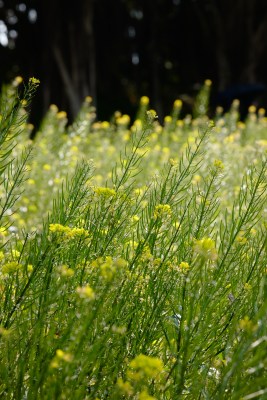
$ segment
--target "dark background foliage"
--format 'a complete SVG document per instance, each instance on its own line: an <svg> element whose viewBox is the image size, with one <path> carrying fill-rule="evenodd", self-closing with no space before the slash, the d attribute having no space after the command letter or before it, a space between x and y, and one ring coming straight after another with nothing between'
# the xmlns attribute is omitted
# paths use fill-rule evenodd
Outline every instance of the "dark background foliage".
<svg viewBox="0 0 267 400"><path fill-rule="evenodd" d="M34 119L37 123L52 102L68 112L70 119L74 118L85 96L92 95L100 119L108 119L115 110L119 109L133 115L137 108L140 96L147 95L151 98L151 104L157 111L160 117L169 112L172 102L177 98L183 99L185 112L190 112L195 94L206 78L213 80L212 105L221 104L227 108L234 98L239 98L245 110L250 103L265 106L267 78L267 0L78 0L74 1L56 0L0 0L0 75L1 83L7 82L18 74L26 78L33 76L41 80L40 90L34 103Z"/></svg>

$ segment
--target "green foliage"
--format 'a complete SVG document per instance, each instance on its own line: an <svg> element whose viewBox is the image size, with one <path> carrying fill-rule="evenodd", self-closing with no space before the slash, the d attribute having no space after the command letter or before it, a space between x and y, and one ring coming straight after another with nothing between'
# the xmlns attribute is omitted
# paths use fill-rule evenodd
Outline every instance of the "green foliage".
<svg viewBox="0 0 267 400"><path fill-rule="evenodd" d="M267 394L266 321L267 314L266 283L266 178L267 174L266 141L266 120L261 109L258 116L252 109L245 124L222 113L213 124L206 116L178 120L181 102L175 102L173 111L162 126L156 121L154 111L138 113L140 117L129 127L129 117L116 114L111 122L94 122L94 110L87 98L75 123L66 129L66 114L51 107L32 146L32 157L24 147L31 128L25 121L24 103L17 107L17 95L15 90L10 98L11 108L3 113L1 153L0 306L0 397L4 399L218 399L265 399ZM29 94L36 86L32 80L25 89Z"/></svg>

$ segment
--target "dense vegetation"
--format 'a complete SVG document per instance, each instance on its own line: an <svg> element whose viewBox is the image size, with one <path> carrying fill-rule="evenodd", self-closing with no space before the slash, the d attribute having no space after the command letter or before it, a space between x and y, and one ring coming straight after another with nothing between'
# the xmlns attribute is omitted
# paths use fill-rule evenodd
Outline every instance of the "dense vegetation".
<svg viewBox="0 0 267 400"><path fill-rule="evenodd" d="M1 223L0 282L0 397L4 399L193 399L267 399L267 361L267 298L267 237L266 233L267 123L264 110L251 106L245 123L239 120L238 102L234 102L228 114L218 108L213 122L206 117L210 83L206 81L196 101L193 117L179 118L183 102L176 100L163 125L158 124L155 111L149 109L149 99L142 96L137 117L131 124L129 116L116 112L111 121L95 122L95 111L91 104L91 98L86 98L75 122L67 128L67 115L52 104L33 142L29 139L32 127L27 122L27 106L39 83L33 77L21 92L22 81L19 77L2 90L0 126Z"/></svg>

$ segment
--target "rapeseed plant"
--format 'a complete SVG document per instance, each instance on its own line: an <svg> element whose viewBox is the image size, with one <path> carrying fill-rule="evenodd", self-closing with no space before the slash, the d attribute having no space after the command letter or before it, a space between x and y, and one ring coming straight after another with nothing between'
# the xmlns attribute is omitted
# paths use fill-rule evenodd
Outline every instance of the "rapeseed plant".
<svg viewBox="0 0 267 400"><path fill-rule="evenodd" d="M142 354L140 354L131 361L129 365L129 370L127 371L127 375L128 379L135 381L141 381L149 379L158 379L160 373L162 373L164 368L162 361L159 358L147 356Z"/></svg>
<svg viewBox="0 0 267 400"><path fill-rule="evenodd" d="M266 399L266 323L267 311L266 288L266 184L267 168L265 111L251 107L245 122L239 121L238 103L234 102L228 114L218 108L213 123L206 115L211 82L207 80L197 99L194 116L180 117L183 102L176 100L162 127L146 96L141 99L137 119L131 123L129 116L117 112L110 121L97 121L91 97L86 98L74 123L67 127L67 114L52 104L33 142L27 139L32 129L26 122L27 108L39 82L32 77L21 93L22 78L18 77L11 84L4 87L0 101L0 177L0 397L4 399L134 399Z"/></svg>

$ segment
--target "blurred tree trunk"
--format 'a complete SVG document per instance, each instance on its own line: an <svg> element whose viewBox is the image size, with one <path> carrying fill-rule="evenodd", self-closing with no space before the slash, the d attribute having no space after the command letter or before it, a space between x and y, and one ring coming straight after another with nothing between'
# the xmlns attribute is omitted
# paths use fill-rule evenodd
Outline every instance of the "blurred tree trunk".
<svg viewBox="0 0 267 400"><path fill-rule="evenodd" d="M231 71L229 62L229 58L227 54L227 22L225 21L225 17L220 11L215 3L203 1L193 3L193 9L198 21L199 27L199 33L203 39L203 44L208 43L214 43L214 51L216 59L217 68L217 72L218 86L219 90L223 90L229 83L231 79Z"/></svg>
<svg viewBox="0 0 267 400"><path fill-rule="evenodd" d="M213 7L211 7L211 11L214 19L215 34L216 42L215 51L217 63L218 77L218 88L220 91L225 89L231 81L231 69L230 65L229 54L227 54L227 42L228 40L227 29L225 25L225 17L213 3Z"/></svg>
<svg viewBox="0 0 267 400"><path fill-rule="evenodd" d="M75 6L64 1L43 0L41 6L41 16L43 27L43 49L42 56L45 69L43 75L44 105L46 109L51 102L51 88L57 89L62 93L62 86L64 91L60 96L65 99L65 106L69 111L71 119L75 118L85 97L90 94L96 102L96 80L95 39L95 35L93 22L94 18L94 0L80 0ZM62 84L56 81L60 79Z"/></svg>
<svg viewBox="0 0 267 400"><path fill-rule="evenodd" d="M160 119L163 119L162 101L160 75L159 68L160 70L160 53L158 47L158 31L160 24L160 18L159 11L158 2L154 0L148 0L148 6L147 13L149 16L148 22L149 28L148 46L149 64L151 75L150 79L151 83L152 95L157 113Z"/></svg>
<svg viewBox="0 0 267 400"><path fill-rule="evenodd" d="M250 83L254 83L258 81L257 76L257 69L266 50L267 26L267 13L265 8L265 13L260 15L260 21L256 22L259 11L256 6L255 2L252 2L247 0L245 1L246 17L246 26L245 26L248 43L248 53L247 62L244 67L242 74L242 79Z"/></svg>
<svg viewBox="0 0 267 400"><path fill-rule="evenodd" d="M94 15L94 0L83 0L83 21L84 39L85 49L87 60L86 67L87 71L88 81L89 87L85 86L83 87L84 91L83 96L90 94L93 98L96 103L97 92L96 85L97 80L96 71L96 65L95 42L95 35L93 23Z"/></svg>
<svg viewBox="0 0 267 400"><path fill-rule="evenodd" d="M247 83L253 83L258 82L257 69L260 64L266 48L267 26L267 12L266 5L260 1L242 0L223 0L196 0L193 4L193 9L198 22L200 35L202 36L203 42L202 49L208 41L212 44L217 63L218 89L222 90L235 81L239 81Z"/></svg>

